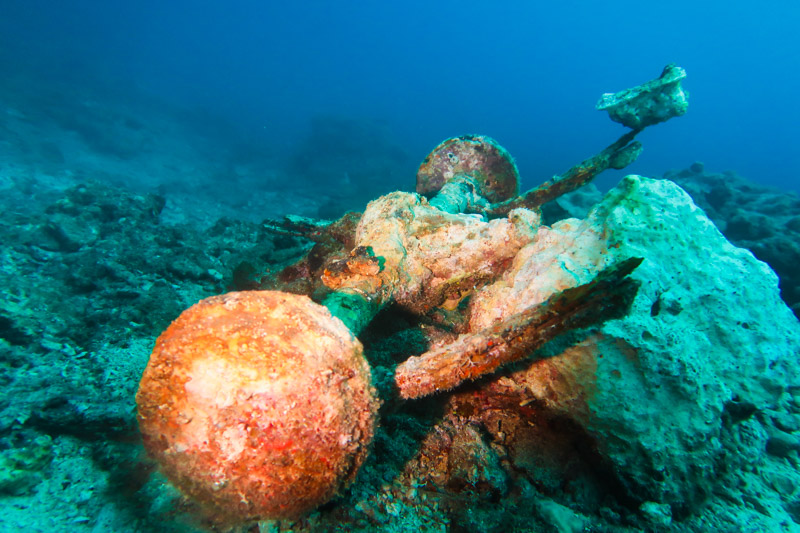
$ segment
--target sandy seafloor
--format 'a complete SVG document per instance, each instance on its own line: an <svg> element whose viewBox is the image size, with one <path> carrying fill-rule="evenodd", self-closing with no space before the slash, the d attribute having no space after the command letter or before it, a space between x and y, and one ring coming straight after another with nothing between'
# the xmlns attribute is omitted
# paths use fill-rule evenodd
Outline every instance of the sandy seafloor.
<svg viewBox="0 0 800 533"><path fill-rule="evenodd" d="M56 532L194 531L201 525L190 505L168 486L144 456L135 422L134 393L156 336L182 310L204 297L223 292L232 284L234 269L245 262L275 270L300 255L309 245L301 239L270 234L259 221L289 214L312 216L359 207L341 199L360 185L345 183L335 193L297 184L272 155L254 156L246 140L231 142L237 133L203 114L171 108L146 98L108 98L103 88L91 90L56 84L30 89L30 80L22 75L0 80L0 239L0 280L3 296L0 312L0 504L0 530ZM786 278L784 290L797 313L797 280L788 278L796 264L800 211L798 197L763 188L731 175L706 175L700 166L670 176L695 184L698 194L721 181L731 184L732 193L750 199L734 213L724 212L735 238L760 249ZM405 421L386 421L374 455L345 503L369 501L367 493L390 485L397 466L379 460L414 445L414 438L430 421L427 414L404 412ZM364 528L468 531L470 526L464 515L451 522L427 503L413 518L401 519L408 497L393 499L394 488L386 489L381 511L373 510ZM570 531L576 522L593 531L636 531L636 524L620 525L612 510L596 523L556 518L538 507L530 531ZM335 512L328 506L325 521L265 526L265 530L335 530ZM800 445L794 439L780 453L781 468L796 470ZM774 490L795 494L794 480L772 464ZM475 513L516 513L499 500L477 503ZM800 430L797 412L783 422L788 434ZM789 512L800 521L800 500ZM702 521L685 530L702 531Z"/></svg>

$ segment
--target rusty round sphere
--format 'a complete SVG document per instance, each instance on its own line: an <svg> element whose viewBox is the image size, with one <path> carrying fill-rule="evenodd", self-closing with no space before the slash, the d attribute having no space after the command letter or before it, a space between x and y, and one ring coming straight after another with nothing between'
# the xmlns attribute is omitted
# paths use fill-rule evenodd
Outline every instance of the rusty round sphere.
<svg viewBox="0 0 800 533"><path fill-rule="evenodd" d="M138 418L146 450L160 465L164 473L182 492L198 502L211 518L221 523L239 523L256 520L299 517L328 500L353 480L366 455L374 432L378 402L360 342L326 308L303 296L273 291L237 292L208 298L186 310L159 336L137 392Z"/></svg>
<svg viewBox="0 0 800 533"><path fill-rule="evenodd" d="M481 189L482 196L494 204L514 197L518 194L519 184L519 172L511 155L492 138L484 136L467 135L445 140L434 149L423 161L418 170L416 191L420 194L432 195L439 191L445 183L459 175L467 175L475 179Z"/></svg>

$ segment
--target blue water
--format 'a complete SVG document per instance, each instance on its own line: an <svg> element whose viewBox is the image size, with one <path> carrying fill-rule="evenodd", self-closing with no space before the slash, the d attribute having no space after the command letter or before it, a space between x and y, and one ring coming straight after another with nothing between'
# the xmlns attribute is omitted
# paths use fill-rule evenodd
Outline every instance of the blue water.
<svg viewBox="0 0 800 533"><path fill-rule="evenodd" d="M608 3L582 1L538 2L407 1L403 2L212 2L206 1L132 2L4 0L0 20L0 40L11 58L4 71L34 59L52 61L54 76L79 72L122 81L120 85L187 106L198 106L229 120L268 149L291 150L308 131L310 118L326 114L382 121L410 156L409 173L429 149L446 137L474 132L494 136L517 158L525 185L533 185L596 152L624 131L593 108L600 94L620 90L657 76L664 65L673 61L687 69L691 106L688 115L643 134L645 153L629 171L652 175L700 161L711 171L733 170L755 181L788 189L800 189L795 162L800 108L796 94L800 78L799 3L785 0L761 4L750 2L676 0L667 4L626 0ZM408 185L411 176L398 179L396 186ZM618 175L604 178L609 184L618 181Z"/></svg>
<svg viewBox="0 0 800 533"><path fill-rule="evenodd" d="M633 244L664 231L643 264L656 277L643 280L637 311L643 346L668 347L642 356L619 340L620 369L602 374L641 386L641 398L614 391L604 408L626 420L617 431L587 427L596 353L551 373L554 395L575 393L566 411L549 406L551 385L507 391L486 378L481 394L451 402L458 390L415 403L394 398L393 372L404 357L451 338L467 324L466 301L423 315L389 306L362 336L383 407L370 456L350 489L302 520L262 525L261 531L641 531L800 531L800 372L798 365L800 198L782 191L800 192L797 157L800 152L800 1L501 1L383 2L150 0L0 0L0 531L179 533L213 530L198 507L171 488L144 451L134 396L156 339L181 312L201 299L233 290L276 288L324 297L321 272L348 253L356 215L345 217L329 232L291 229L282 233L262 220L294 214L331 220L393 190L413 190L418 163L443 139L468 134L491 135L515 157L527 189L601 151L628 130L594 108L602 93L619 91L656 78L671 62L687 70L688 113L642 131L643 155L627 169L606 171L596 181L605 190L631 172L656 178L669 172L735 245L749 248L777 271L790 313L778 296L778 278L745 252L728 248L706 219L669 182L627 179L661 205L629 216ZM478 272L438 279L452 305L489 274ZM585 212L601 195L591 189L544 213L547 221ZM500 272L511 259L489 251L483 258ZM569 223L544 235L555 242L574 231ZM683 212L688 223L659 217L659 210ZM354 264L373 269L367 248ZM606 441L626 453L617 456L600 446ZM672 347L691 346L671 361Z"/></svg>

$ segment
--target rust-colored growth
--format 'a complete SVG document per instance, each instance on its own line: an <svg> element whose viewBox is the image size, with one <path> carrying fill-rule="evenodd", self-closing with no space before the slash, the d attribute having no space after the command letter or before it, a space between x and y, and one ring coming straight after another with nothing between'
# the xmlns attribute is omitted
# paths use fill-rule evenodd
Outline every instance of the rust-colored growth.
<svg viewBox="0 0 800 533"><path fill-rule="evenodd" d="M374 430L378 404L360 342L325 308L303 296L267 291L231 293L205 299L182 313L157 341L137 392L138 418L147 452L159 462L165 474L182 492L199 502L213 519L224 524L299 516L327 501L353 480L366 455Z"/></svg>
<svg viewBox="0 0 800 533"><path fill-rule="evenodd" d="M380 259L376 257L370 248L365 246L358 246L351 251L347 259L332 261L325 267L321 276L322 282L330 289L337 290L345 287L351 290L357 290L370 296L376 294L381 288L383 283L379 275L381 271Z"/></svg>
<svg viewBox="0 0 800 533"><path fill-rule="evenodd" d="M320 280L326 264L335 260L346 257L354 245L355 229L361 216L358 212L348 212L339 219L327 225L320 224L316 225L288 217L281 221L265 221L264 228L278 234L302 236L315 242L314 246L300 259L294 263L285 267L281 271L267 274L261 278L258 289L265 290L277 290L310 296L316 301L320 301L331 291ZM250 289L249 286L238 290Z"/></svg>
<svg viewBox="0 0 800 533"><path fill-rule="evenodd" d="M524 358L553 338L567 331L621 316L629 308L638 288L638 282L626 277L641 263L642 258L631 258L604 270L591 282L559 292L540 305L511 316L493 326L478 332L463 334L451 343L437 347L419 356L410 357L396 368L395 382L401 397L408 399L421 397L452 388L462 383L491 373L501 366Z"/></svg>
<svg viewBox="0 0 800 533"><path fill-rule="evenodd" d="M435 194L449 181L459 175L467 175L473 178L481 188L481 195L492 203L504 201L516 196L518 192L519 172L513 159L507 151L490 137L468 135L446 140L436 147L424 160L418 170L416 191L420 194L429 195Z"/></svg>

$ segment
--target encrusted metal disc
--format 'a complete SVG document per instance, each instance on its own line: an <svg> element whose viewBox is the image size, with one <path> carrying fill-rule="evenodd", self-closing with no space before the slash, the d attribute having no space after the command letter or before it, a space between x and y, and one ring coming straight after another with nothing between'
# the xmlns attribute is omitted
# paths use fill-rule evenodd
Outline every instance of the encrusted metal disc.
<svg viewBox="0 0 800 533"><path fill-rule="evenodd" d="M460 137L447 139L435 148L423 161L417 173L417 193L431 195L439 191L445 183L459 175L469 175L478 182L483 196L492 203L503 201L518 195L519 172L513 159L508 152L493 139L486 136L466 135Z"/></svg>

